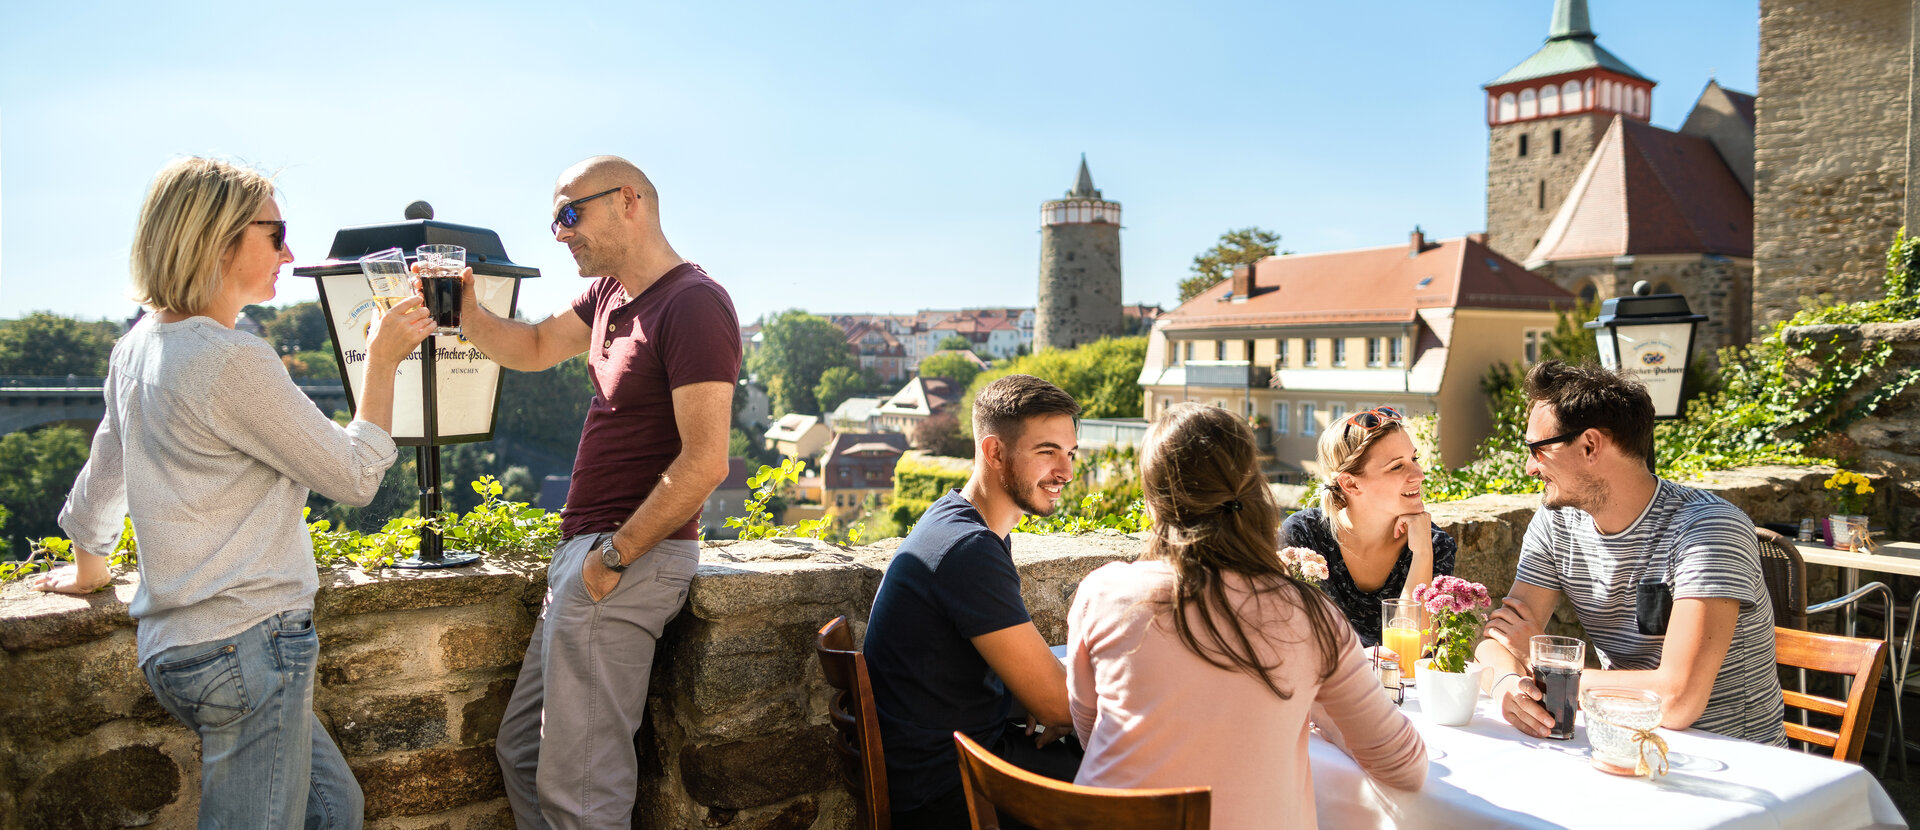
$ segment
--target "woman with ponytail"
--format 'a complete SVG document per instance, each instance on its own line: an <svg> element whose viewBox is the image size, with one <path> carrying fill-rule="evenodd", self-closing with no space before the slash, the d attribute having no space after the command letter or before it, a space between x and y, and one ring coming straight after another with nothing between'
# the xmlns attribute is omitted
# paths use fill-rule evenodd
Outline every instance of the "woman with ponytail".
<svg viewBox="0 0 1920 830"><path fill-rule="evenodd" d="M1433 526L1420 492L1424 476L1416 449L1403 424L1401 413L1389 406L1354 414L1325 428L1318 445L1318 460L1326 478L1320 485L1321 507L1299 511L1281 526L1280 545L1313 549L1327 560L1329 577L1321 586L1342 612L1365 646L1380 646L1382 600L1409 598L1414 587L1431 582L1436 575L1453 573L1456 547L1453 537Z"/></svg>
<svg viewBox="0 0 1920 830"><path fill-rule="evenodd" d="M1067 654L1069 703L1076 730L1087 751L1075 783L1108 787L1212 786L1212 827L1219 829L1315 826L1315 811L1306 741L1309 719L1383 785L1416 790L1424 781L1427 762L1421 737L1385 696L1355 635L1320 591L1289 576L1275 549L1279 511L1258 468L1252 434L1243 420L1222 409L1182 403L1165 413L1148 429L1139 468L1152 529L1139 561L1107 564L1083 580L1070 611Z"/></svg>

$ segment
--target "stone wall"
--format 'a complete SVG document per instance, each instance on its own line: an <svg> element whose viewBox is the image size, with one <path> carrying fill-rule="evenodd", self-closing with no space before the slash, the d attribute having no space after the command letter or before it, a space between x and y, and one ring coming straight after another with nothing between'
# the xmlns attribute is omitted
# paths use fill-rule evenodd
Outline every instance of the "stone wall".
<svg viewBox="0 0 1920 830"><path fill-rule="evenodd" d="M1756 137L1754 323L1761 330L1794 314L1800 297L1830 292L1842 300L1875 299L1883 292L1884 252L1905 216L1909 133L1909 3L1902 0L1762 0L1760 24L1759 90Z"/></svg>
<svg viewBox="0 0 1920 830"><path fill-rule="evenodd" d="M1886 403L1873 415L1849 425L1844 441L1818 446L1818 451L1837 457L1858 456L1857 467L1887 476L1892 485L1894 530L1904 538L1914 532L1920 509L1920 383ZM1856 354L1884 343L1893 350L1882 371L1856 386L1841 404L1842 411L1851 408L1897 374L1920 368L1920 320L1895 323L1805 326L1788 329L1782 334L1788 342L1821 344L1821 356L1840 348Z"/></svg>
<svg viewBox="0 0 1920 830"><path fill-rule="evenodd" d="M1493 126L1489 127L1486 231L1488 247L1517 262L1525 262L1569 194L1578 177L1591 158L1593 150L1610 123L1613 115L1589 112ZM1557 129L1561 134L1561 152L1553 153L1552 136ZM1520 136L1527 138L1527 155L1519 155Z"/></svg>
<svg viewBox="0 0 1920 830"><path fill-rule="evenodd" d="M1107 223L1044 224L1041 229L1040 269L1035 327L1034 352L1046 349L1071 349L1106 337L1121 336L1126 326L1122 313L1122 270L1120 225Z"/></svg>
<svg viewBox="0 0 1920 830"><path fill-rule="evenodd" d="M1596 301L1631 295L1634 283L1647 280L1653 293L1660 293L1663 285L1685 296L1692 311L1708 316L1698 329L1694 355L1710 357L1721 348L1750 342L1753 268L1752 261L1711 254L1674 254L1613 257L1605 259L1549 263L1534 271L1579 297L1586 287L1593 286Z"/></svg>
<svg viewBox="0 0 1920 830"><path fill-rule="evenodd" d="M859 636L895 540L854 549L786 539L708 545L685 612L668 627L657 658L648 724L637 739L644 774L635 824L646 827L835 830L852 825L853 803L838 782L826 713L827 693L812 651L814 632L834 615L849 615ZM369 828L475 830L510 827L491 741L545 588L541 565L507 562L454 571L365 574L353 569L326 573L314 616L323 641L315 710L343 748L367 795ZM0 829L126 826L191 827L198 797L197 740L156 705L135 665L132 625L125 612L135 576L122 576L112 591L81 598L35 594L16 584L0 588ZM1079 537L1016 537L1014 544L1029 608L1048 642L1064 642L1066 614L1076 585L1092 568L1137 554L1140 540L1110 532ZM1491 496L1434 506L1435 522L1460 540L1459 573L1502 594L1510 584L1517 547L1537 500L1530 496ZM1705 483L1761 521L1789 521L1823 512L1822 470L1761 468L1719 474ZM1813 596L1832 596L1833 576L1815 578Z"/></svg>

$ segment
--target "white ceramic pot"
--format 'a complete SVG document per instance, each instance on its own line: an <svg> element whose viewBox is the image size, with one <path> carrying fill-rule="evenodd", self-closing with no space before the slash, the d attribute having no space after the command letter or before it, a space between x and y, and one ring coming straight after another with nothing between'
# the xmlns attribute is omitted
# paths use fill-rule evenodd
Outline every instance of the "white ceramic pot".
<svg viewBox="0 0 1920 830"><path fill-rule="evenodd" d="M1435 724L1450 726L1464 726L1472 720L1480 693L1479 678L1483 668L1480 664L1471 662L1466 665L1466 671L1458 673L1441 671L1433 667L1429 658L1418 661L1418 677L1422 712Z"/></svg>

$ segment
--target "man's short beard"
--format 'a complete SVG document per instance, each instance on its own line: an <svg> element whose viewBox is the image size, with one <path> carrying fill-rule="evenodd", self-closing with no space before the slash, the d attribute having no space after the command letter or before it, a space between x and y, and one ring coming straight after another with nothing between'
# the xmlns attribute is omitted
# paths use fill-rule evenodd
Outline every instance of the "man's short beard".
<svg viewBox="0 0 1920 830"><path fill-rule="evenodd" d="M1605 481L1599 478L1582 476L1570 483L1561 483L1557 485L1560 497L1551 501L1543 496L1543 505L1549 509L1568 508L1576 508L1591 514L1605 506L1610 499L1610 489Z"/></svg>
<svg viewBox="0 0 1920 830"><path fill-rule="evenodd" d="M1002 469L1006 471L1000 476L1000 486L1005 494L1027 515L1049 516L1058 510L1060 501L1056 500L1049 506L1043 508L1032 500L1031 495L1033 488L1026 486L1024 482L1015 480L1014 469L1011 463L1003 463Z"/></svg>

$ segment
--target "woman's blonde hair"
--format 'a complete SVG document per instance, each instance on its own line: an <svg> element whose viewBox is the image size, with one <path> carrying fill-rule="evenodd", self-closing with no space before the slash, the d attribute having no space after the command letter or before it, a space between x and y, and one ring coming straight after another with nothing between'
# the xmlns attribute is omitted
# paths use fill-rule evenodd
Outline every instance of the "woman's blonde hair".
<svg viewBox="0 0 1920 830"><path fill-rule="evenodd" d="M206 310L217 299L222 287L221 264L264 205L272 199L276 190L270 178L258 172L214 159L191 157L172 161L157 174L143 204L130 257L133 300L154 310L190 314Z"/></svg>
<svg viewBox="0 0 1920 830"><path fill-rule="evenodd" d="M1320 663L1312 669L1323 683L1335 669L1342 625L1319 591L1292 579L1278 557L1279 509L1258 466L1253 435L1243 419L1216 407L1184 402L1165 411L1149 428L1142 444L1140 467L1143 496L1154 518L1144 558L1169 561L1177 581L1170 604L1176 633L1189 650L1216 667L1241 671L1257 678L1280 699L1289 699L1294 691L1276 682L1277 662L1269 664L1253 640L1266 635L1256 625L1244 624L1226 594L1222 576L1229 571L1244 577L1255 595L1279 594L1304 612ZM1241 607L1260 607L1250 601Z"/></svg>
<svg viewBox="0 0 1920 830"><path fill-rule="evenodd" d="M1370 429L1351 424L1345 419L1329 424L1322 433L1317 446L1317 459L1326 479L1321 483L1323 514L1328 524L1338 538L1339 515L1349 507L1347 494L1339 485L1339 474L1356 474L1364 467L1368 454L1376 442L1387 435L1404 430L1403 422L1397 418L1383 420L1377 427Z"/></svg>

